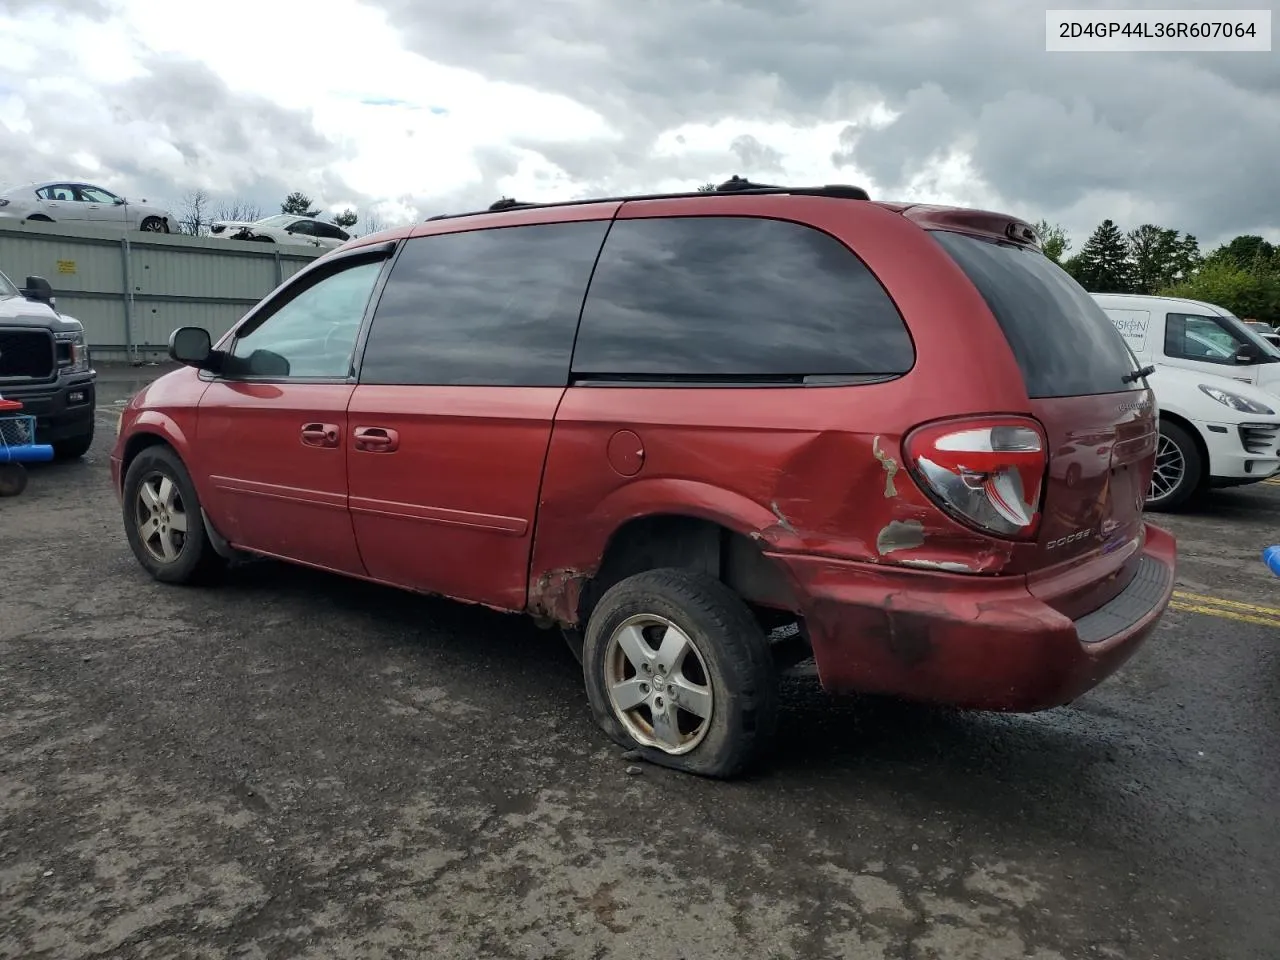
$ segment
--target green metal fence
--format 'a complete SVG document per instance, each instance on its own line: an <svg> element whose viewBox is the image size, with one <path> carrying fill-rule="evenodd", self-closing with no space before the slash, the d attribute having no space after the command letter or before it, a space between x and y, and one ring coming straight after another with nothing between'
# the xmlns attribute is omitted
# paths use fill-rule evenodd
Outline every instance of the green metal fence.
<svg viewBox="0 0 1280 960"><path fill-rule="evenodd" d="M20 287L28 275L42 276L52 284L59 311L83 322L95 359L143 361L164 355L171 330L184 325L204 326L217 338L239 320L252 305L324 251L317 249L233 240L134 232L123 234L89 226L0 220L0 269Z"/></svg>

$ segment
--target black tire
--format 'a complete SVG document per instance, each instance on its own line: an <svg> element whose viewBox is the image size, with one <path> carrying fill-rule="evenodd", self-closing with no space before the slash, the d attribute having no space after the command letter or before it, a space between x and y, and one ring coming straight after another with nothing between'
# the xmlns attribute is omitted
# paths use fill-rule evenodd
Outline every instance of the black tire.
<svg viewBox="0 0 1280 960"><path fill-rule="evenodd" d="M648 762L697 775L727 780L763 763L772 747L779 713L778 680L767 638L746 604L721 581L693 570L663 568L636 574L611 587L594 607L588 623L583 648L584 679L592 713L598 725L621 746L638 751ZM700 740L688 752L676 755L636 739L613 709L606 678L612 637L631 617L656 616L674 625L688 637L705 667L705 680L712 693L710 716Z"/></svg>
<svg viewBox="0 0 1280 960"><path fill-rule="evenodd" d="M1160 473L1154 474L1145 507L1150 512L1171 512L1184 505L1204 487L1205 475L1205 463L1193 436L1178 424L1163 420L1159 424L1160 439L1157 455L1157 471L1161 470L1163 457L1171 444L1182 459L1181 479L1166 488L1159 479ZM1158 487L1163 495L1155 496Z"/></svg>
<svg viewBox="0 0 1280 960"><path fill-rule="evenodd" d="M223 567L224 563L213 548L204 526L198 496L189 474L178 455L169 446L157 445L144 449L130 464L123 483L122 510L126 536L137 560L157 581L174 584L203 582ZM144 540L139 498L142 485L157 478L166 478L176 486L181 509L187 520L187 529L174 558L166 560L156 555Z"/></svg>
<svg viewBox="0 0 1280 960"><path fill-rule="evenodd" d="M95 433L94 423L91 419L87 432L79 436L57 441L53 444L55 459L60 460L70 460L80 458L88 452L92 445Z"/></svg>
<svg viewBox="0 0 1280 960"><path fill-rule="evenodd" d="M0 497L15 497L21 495L26 488L28 481L28 474L22 463L2 463L0 467Z"/></svg>
<svg viewBox="0 0 1280 960"><path fill-rule="evenodd" d="M144 218L140 226L140 231L145 232L169 233L167 225L162 218L154 216Z"/></svg>

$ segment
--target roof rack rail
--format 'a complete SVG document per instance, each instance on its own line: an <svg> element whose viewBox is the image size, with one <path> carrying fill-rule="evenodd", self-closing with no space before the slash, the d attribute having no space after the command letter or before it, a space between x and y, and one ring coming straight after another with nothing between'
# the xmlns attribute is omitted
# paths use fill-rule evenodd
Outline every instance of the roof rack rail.
<svg viewBox="0 0 1280 960"><path fill-rule="evenodd" d="M540 202L524 202L503 196L485 209L449 214L439 214L429 217L428 221L465 217L516 209L545 208L612 202L694 198L722 195L799 195L869 201L871 196L862 187L846 184L830 184L818 186L794 187L756 183L741 177L735 175L708 191L690 191L583 198L575 200Z"/></svg>
<svg viewBox="0 0 1280 960"><path fill-rule="evenodd" d="M537 206L535 203L519 201L513 198L503 197L493 203L489 206L488 211L494 212L513 208Z"/></svg>

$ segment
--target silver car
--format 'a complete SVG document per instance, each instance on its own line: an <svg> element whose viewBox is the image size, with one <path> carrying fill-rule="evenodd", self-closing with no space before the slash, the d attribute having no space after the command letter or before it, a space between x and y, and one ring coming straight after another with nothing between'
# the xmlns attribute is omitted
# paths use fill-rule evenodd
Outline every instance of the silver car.
<svg viewBox="0 0 1280 960"><path fill-rule="evenodd" d="M167 209L141 201L128 200L97 185L76 181L47 181L10 188L0 193L0 219L52 222L162 233L175 231L178 223Z"/></svg>

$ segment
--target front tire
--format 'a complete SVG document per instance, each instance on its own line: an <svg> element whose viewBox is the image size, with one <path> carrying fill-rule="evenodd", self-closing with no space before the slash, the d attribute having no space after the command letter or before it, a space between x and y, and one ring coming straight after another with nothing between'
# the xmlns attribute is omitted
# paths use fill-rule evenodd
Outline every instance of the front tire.
<svg viewBox="0 0 1280 960"><path fill-rule="evenodd" d="M223 564L212 547L205 529L197 493L189 474L178 455L169 447L156 445L143 450L129 466L123 485L122 506L126 535L136 558L154 579L164 583L185 584L203 580Z"/></svg>
<svg viewBox="0 0 1280 960"><path fill-rule="evenodd" d="M159 217L152 216L144 219L139 227L142 232L168 233L167 224Z"/></svg>
<svg viewBox="0 0 1280 960"><path fill-rule="evenodd" d="M94 439L94 424L91 420L87 432L79 436L57 441L53 444L55 459L60 460L70 460L79 458L85 455L91 447Z"/></svg>
<svg viewBox="0 0 1280 960"><path fill-rule="evenodd" d="M768 640L747 605L721 581L697 571L670 568L647 571L628 578L608 589L591 613L583 645L584 679L593 716L602 729L620 745L637 750L648 762L701 776L729 779L762 762L773 744L779 711L778 683Z"/></svg>
<svg viewBox="0 0 1280 960"><path fill-rule="evenodd" d="M15 497L21 495L27 487L28 475L22 463L2 463L0 467L0 497Z"/></svg>
<svg viewBox="0 0 1280 960"><path fill-rule="evenodd" d="M1155 512L1166 512L1175 510L1183 505L1201 489L1205 474L1204 460L1192 435L1178 424L1162 420L1160 424L1156 461L1145 509Z"/></svg>

